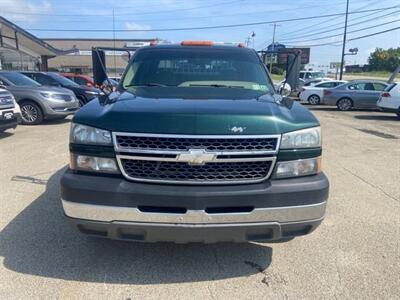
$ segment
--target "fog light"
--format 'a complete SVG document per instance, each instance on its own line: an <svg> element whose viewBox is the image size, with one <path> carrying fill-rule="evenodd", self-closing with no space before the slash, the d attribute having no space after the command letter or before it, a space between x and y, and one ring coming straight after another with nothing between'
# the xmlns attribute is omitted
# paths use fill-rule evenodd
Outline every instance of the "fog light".
<svg viewBox="0 0 400 300"><path fill-rule="evenodd" d="M96 172L109 173L119 173L116 161L114 158L95 157L83 155L71 154L71 159L70 168L76 170Z"/></svg>
<svg viewBox="0 0 400 300"><path fill-rule="evenodd" d="M307 159L303 159L291 161L278 162L275 173L275 178L284 178L297 177L311 175L319 173L321 170L321 157L317 157L315 158Z"/></svg>

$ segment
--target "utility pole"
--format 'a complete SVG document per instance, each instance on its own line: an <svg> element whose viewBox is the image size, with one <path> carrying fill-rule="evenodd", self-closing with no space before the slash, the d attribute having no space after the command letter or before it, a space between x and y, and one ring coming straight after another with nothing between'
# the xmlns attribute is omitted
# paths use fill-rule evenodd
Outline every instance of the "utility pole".
<svg viewBox="0 0 400 300"><path fill-rule="evenodd" d="M272 62L274 55L273 51L274 53L275 40L275 36L277 24L275 22L273 25L273 34L272 45L270 59L270 65L269 72L272 73Z"/></svg>
<svg viewBox="0 0 400 300"><path fill-rule="evenodd" d="M113 43L114 51L113 55L114 65L114 76L118 77L117 76L116 59L116 50L115 52L116 44L115 27L115 9L113 8L112 12L113 28Z"/></svg>
<svg viewBox="0 0 400 300"><path fill-rule="evenodd" d="M343 74L344 63L345 55L345 51L347 35L347 31L348 15L349 4L349 0L347 0L346 6L345 23L343 39L342 52L340 70L340 75L339 79L342 80Z"/></svg>

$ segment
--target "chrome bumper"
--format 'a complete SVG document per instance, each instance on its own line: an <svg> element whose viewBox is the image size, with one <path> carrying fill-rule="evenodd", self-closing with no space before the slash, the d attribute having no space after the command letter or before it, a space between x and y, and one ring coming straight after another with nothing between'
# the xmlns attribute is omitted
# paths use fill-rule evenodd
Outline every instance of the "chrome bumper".
<svg viewBox="0 0 400 300"><path fill-rule="evenodd" d="M186 213L179 214L175 213L155 213L143 212L136 208L85 204L68 201L62 199L62 203L65 214L71 218L105 222L113 222L117 221L126 222L145 222L149 223L184 224L214 224L268 222L276 222L280 223L295 222L319 219L323 218L325 214L326 202L309 205L263 208L256 208L249 212L243 213L216 213L211 214L207 213L203 210L187 210Z"/></svg>

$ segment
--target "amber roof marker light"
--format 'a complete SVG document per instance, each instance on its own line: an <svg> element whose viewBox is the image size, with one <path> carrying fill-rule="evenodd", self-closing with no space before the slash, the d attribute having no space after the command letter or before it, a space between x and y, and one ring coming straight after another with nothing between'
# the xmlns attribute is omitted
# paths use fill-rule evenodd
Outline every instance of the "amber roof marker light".
<svg viewBox="0 0 400 300"><path fill-rule="evenodd" d="M215 44L211 41L193 41L190 40L186 41L182 41L181 44L183 46L212 46Z"/></svg>

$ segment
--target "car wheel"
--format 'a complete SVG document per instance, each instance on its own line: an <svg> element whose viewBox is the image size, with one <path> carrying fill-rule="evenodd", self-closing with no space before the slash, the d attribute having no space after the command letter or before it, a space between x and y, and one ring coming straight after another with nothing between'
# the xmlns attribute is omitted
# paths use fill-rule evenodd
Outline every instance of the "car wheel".
<svg viewBox="0 0 400 300"><path fill-rule="evenodd" d="M317 95L311 95L310 97L309 95L308 102L313 105L317 105L320 104L320 97Z"/></svg>
<svg viewBox="0 0 400 300"><path fill-rule="evenodd" d="M42 122L43 120L43 114L41 108L36 104L32 102L24 102L20 105L22 121L22 124L27 125L36 125Z"/></svg>
<svg viewBox="0 0 400 300"><path fill-rule="evenodd" d="M350 110L353 106L353 103L351 99L349 98L341 98L337 103L337 108L342 111L346 111Z"/></svg>

